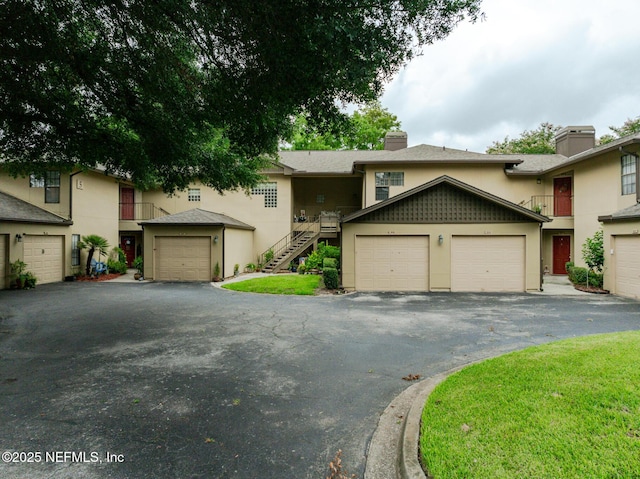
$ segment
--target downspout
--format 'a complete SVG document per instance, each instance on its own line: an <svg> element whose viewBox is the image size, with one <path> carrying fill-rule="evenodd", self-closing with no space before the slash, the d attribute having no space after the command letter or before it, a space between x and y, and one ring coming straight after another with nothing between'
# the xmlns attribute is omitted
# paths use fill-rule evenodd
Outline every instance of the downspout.
<svg viewBox="0 0 640 479"><path fill-rule="evenodd" d="M539 224L539 234L540 256L539 254L540 262L540 277L539 281L540 283L539 290L543 292L543 286L542 288L544 275L543 262L543 224L541 221Z"/></svg>

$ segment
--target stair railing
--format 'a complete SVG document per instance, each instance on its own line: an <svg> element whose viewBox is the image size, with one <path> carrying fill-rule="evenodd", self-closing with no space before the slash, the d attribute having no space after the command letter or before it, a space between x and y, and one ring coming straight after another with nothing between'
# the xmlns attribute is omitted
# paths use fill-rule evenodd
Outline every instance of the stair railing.
<svg viewBox="0 0 640 479"><path fill-rule="evenodd" d="M310 232L315 233L319 232L320 224L319 219L316 218L312 221L307 221L300 223L296 223L296 228L265 251L258 256L258 262L265 268L270 261L266 261L267 257L271 256L271 260L279 258L282 254L292 247L296 239L305 234Z"/></svg>

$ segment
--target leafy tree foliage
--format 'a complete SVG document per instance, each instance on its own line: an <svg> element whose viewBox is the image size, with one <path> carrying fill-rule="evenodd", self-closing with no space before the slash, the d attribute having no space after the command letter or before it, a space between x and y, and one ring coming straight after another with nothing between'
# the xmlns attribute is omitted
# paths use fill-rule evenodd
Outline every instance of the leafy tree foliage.
<svg viewBox="0 0 640 479"><path fill-rule="evenodd" d="M595 270L599 273L603 272L604 260L603 234L603 230L599 230L594 233L593 237L587 238L582 246L582 254L585 262L591 270Z"/></svg>
<svg viewBox="0 0 640 479"><path fill-rule="evenodd" d="M563 127L544 122L536 130L526 130L521 133L519 138L511 139L507 136L502 142L495 141L492 146L487 148L486 153L495 154L551 154L555 153L555 137L557 132Z"/></svg>
<svg viewBox="0 0 640 479"><path fill-rule="evenodd" d="M386 133L390 131L398 131L401 126L400 121L377 101L365 105L361 110L356 110L352 115L347 117L334 131L322 131L310 123L304 114L298 115L295 120L294 129L290 144L292 150L377 150L384 149L384 138Z"/></svg>
<svg viewBox="0 0 640 479"><path fill-rule="evenodd" d="M616 127L610 126L609 129L614 133L602 135L599 139L599 144L606 144L611 142L619 138L639 132L640 132L640 116L633 119L627 119L621 127Z"/></svg>
<svg viewBox="0 0 640 479"><path fill-rule="evenodd" d="M93 0L4 0L0 11L0 148L5 167L15 174L36 173L53 167L65 169L103 165L110 171L128 174L140 187L160 181L166 191L185 188L195 177L219 191L252 185L258 180L263 154L276 153L279 138L286 138L292 127L291 117L305 110L312 125L328 131L341 118L339 102L361 104L379 97L382 87L422 46L447 36L463 18L477 19L480 0L282 0L278 2L178 0L116 0L112 3Z"/></svg>
<svg viewBox="0 0 640 479"><path fill-rule="evenodd" d="M109 247L108 241L104 238L98 235L92 234L93 235L82 236L81 240L78 244L78 248L82 250L84 249L88 249L88 255L85 269L86 275L89 275L91 271L91 262L93 258L95 251L98 251L100 256L101 255L105 254Z"/></svg>

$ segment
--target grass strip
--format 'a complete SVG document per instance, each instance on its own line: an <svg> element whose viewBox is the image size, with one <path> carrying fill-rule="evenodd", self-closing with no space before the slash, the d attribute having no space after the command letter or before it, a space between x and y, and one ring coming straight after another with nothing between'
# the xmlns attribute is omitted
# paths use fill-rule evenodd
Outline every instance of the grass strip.
<svg viewBox="0 0 640 479"><path fill-rule="evenodd" d="M269 294L294 295L314 295L316 290L320 287L321 276L317 275L306 275L292 274L290 275L275 275L262 278L256 278L223 285L223 288L236 291Z"/></svg>

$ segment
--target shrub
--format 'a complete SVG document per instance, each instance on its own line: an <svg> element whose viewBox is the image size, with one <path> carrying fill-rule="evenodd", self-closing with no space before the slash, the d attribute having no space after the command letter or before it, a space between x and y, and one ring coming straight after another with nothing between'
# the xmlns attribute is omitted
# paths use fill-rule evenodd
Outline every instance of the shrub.
<svg viewBox="0 0 640 479"><path fill-rule="evenodd" d="M265 264L271 262L274 256L274 252L273 249L270 249L265 253L264 258Z"/></svg>
<svg viewBox="0 0 640 479"><path fill-rule="evenodd" d="M306 264L300 264L297 269L297 272L300 274L304 274L306 272L307 268Z"/></svg>
<svg viewBox="0 0 640 479"><path fill-rule="evenodd" d="M602 288L603 284L603 274L590 271L586 268L573 266L569 270L569 280L574 284L587 285L587 277L588 279L588 285L593 287Z"/></svg>
<svg viewBox="0 0 640 479"><path fill-rule="evenodd" d="M604 259L603 236L603 231L600 229L594 233L593 237L586 239L582 247L582 251L583 259L590 269L595 270L599 273L603 271Z"/></svg>
<svg viewBox="0 0 640 479"><path fill-rule="evenodd" d="M338 270L335 268L328 267L323 270L323 279L326 289L337 289L339 285L339 281Z"/></svg>
<svg viewBox="0 0 640 479"><path fill-rule="evenodd" d="M107 267L109 271L109 272L123 274L127 272L127 266L126 262L117 261L110 258L107 261Z"/></svg>
<svg viewBox="0 0 640 479"><path fill-rule="evenodd" d="M570 270L570 269L574 267L574 263L570 261L565 263L565 270L568 274Z"/></svg>
<svg viewBox="0 0 640 479"><path fill-rule="evenodd" d="M338 261L334 258L326 257L323 260L323 269L326 268L333 268L337 269L338 265Z"/></svg>
<svg viewBox="0 0 640 479"><path fill-rule="evenodd" d="M305 262L306 270L317 269L322 263L322 258L318 250L317 250L313 252L307 257L307 258Z"/></svg>

